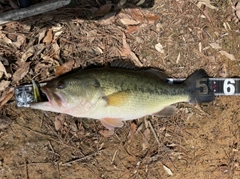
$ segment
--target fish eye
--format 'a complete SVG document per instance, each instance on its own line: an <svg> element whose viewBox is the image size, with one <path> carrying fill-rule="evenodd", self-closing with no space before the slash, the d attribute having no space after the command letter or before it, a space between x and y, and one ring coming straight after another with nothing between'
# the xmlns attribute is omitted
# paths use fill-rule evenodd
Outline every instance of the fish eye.
<svg viewBox="0 0 240 179"><path fill-rule="evenodd" d="M62 81L61 81L57 83L57 89L64 89L66 86L64 82Z"/></svg>

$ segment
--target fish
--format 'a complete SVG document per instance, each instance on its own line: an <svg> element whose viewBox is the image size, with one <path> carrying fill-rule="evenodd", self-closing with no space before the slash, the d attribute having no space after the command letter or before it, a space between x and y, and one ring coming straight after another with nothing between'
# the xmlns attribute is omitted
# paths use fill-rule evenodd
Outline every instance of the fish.
<svg viewBox="0 0 240 179"><path fill-rule="evenodd" d="M200 103L209 102L213 101L215 97L213 91L206 85L204 86L198 81L208 77L207 73L202 69L196 71L183 82L179 84L169 84L167 81L167 74L155 69L136 69L115 67L104 68L90 68L79 70L72 74L61 76L49 81L46 85L39 89L46 95L48 100L43 102L31 103L30 107L36 109L67 114L76 117L83 118L98 119L107 129L112 130L117 127L121 127L124 125L124 121L137 119L149 115L153 115L163 117L172 116L176 111L176 107L171 104L181 103L179 102ZM207 92L203 94L200 88L203 86Z"/></svg>

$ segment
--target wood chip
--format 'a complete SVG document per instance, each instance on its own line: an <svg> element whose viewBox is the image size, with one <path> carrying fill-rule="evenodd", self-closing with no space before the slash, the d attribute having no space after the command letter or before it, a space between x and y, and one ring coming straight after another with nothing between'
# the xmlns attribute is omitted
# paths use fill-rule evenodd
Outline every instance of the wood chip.
<svg viewBox="0 0 240 179"><path fill-rule="evenodd" d="M54 121L54 125L57 132L58 131L62 128L62 124L60 120L56 118Z"/></svg>
<svg viewBox="0 0 240 179"><path fill-rule="evenodd" d="M153 14L146 14L145 17L148 21L150 24L154 24L156 21L160 19L160 16Z"/></svg>
<svg viewBox="0 0 240 179"><path fill-rule="evenodd" d="M124 10L126 11L126 13L130 15L134 20L140 22L144 22L145 20L144 14L142 12L139 8L128 8Z"/></svg>
<svg viewBox="0 0 240 179"><path fill-rule="evenodd" d="M147 150L145 149L149 148L150 133L150 129L148 127L143 133L143 139L142 146L142 150Z"/></svg>
<svg viewBox="0 0 240 179"><path fill-rule="evenodd" d="M168 175L172 176L173 174L171 170L171 169L164 165L163 166L164 170L166 171Z"/></svg>
<svg viewBox="0 0 240 179"><path fill-rule="evenodd" d="M233 61L233 60L237 60L236 59L234 56L234 55L227 53L229 52L223 51L219 51L221 54L225 56L229 59Z"/></svg>
<svg viewBox="0 0 240 179"><path fill-rule="evenodd" d="M119 19L119 20L122 24L126 26L133 25L138 25L139 23L139 22L131 19L123 18L124 19Z"/></svg>
<svg viewBox="0 0 240 179"><path fill-rule="evenodd" d="M160 44L162 43L159 43L155 45L155 48L158 52L163 53L164 53L164 50L162 45Z"/></svg>
<svg viewBox="0 0 240 179"><path fill-rule="evenodd" d="M212 47L212 48L217 50L222 48L221 47L218 43L213 42L213 43L208 44Z"/></svg>

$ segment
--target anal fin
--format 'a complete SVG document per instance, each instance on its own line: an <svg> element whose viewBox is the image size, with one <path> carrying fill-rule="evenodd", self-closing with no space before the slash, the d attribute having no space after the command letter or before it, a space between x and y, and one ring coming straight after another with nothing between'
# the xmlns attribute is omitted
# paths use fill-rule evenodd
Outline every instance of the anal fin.
<svg viewBox="0 0 240 179"><path fill-rule="evenodd" d="M167 106L165 107L160 111L156 113L152 114L155 116L162 117L168 117L173 115L177 110L178 109L174 106Z"/></svg>
<svg viewBox="0 0 240 179"><path fill-rule="evenodd" d="M101 122L106 128L110 130L114 130L115 127L122 127L123 125L123 123L121 119L115 118L105 118L101 120Z"/></svg>

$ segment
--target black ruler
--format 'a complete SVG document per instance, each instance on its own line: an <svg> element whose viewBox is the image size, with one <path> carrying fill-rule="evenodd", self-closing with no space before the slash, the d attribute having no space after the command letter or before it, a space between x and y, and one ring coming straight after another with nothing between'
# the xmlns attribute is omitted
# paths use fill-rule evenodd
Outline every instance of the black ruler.
<svg viewBox="0 0 240 179"><path fill-rule="evenodd" d="M208 93L207 89L208 90L209 89L214 92L215 95L218 96L238 95L240 95L240 78L203 78L197 81L196 82L196 87L200 89L200 91L204 94ZM168 78L168 83L173 84L179 84L183 82L184 82L185 79L181 78L182 79L178 79Z"/></svg>
<svg viewBox="0 0 240 179"><path fill-rule="evenodd" d="M219 96L220 95L240 95L240 78L208 78L208 84L209 88L213 90L214 94Z"/></svg>

